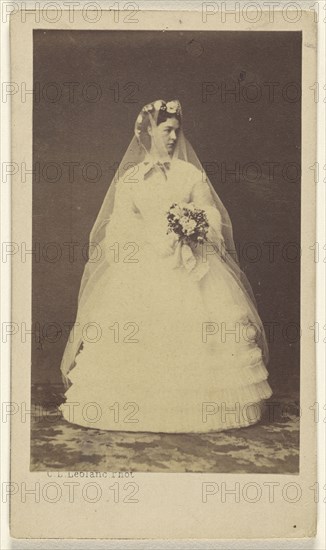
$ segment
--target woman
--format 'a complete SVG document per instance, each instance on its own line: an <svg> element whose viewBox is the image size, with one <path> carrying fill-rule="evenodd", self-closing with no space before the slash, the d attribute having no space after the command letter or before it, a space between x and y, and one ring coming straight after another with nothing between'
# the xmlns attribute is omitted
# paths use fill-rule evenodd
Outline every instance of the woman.
<svg viewBox="0 0 326 550"><path fill-rule="evenodd" d="M180 102L159 100L144 107L136 121L134 137L110 186L90 236L90 250L94 251L85 267L80 290L77 317L62 360L61 368L66 387L66 401L60 408L66 420L83 426L110 430L181 433L217 431L248 426L260 420L263 402L273 394L267 380L268 349L265 335L249 282L240 268L236 256L230 219L193 150L183 133Z"/></svg>

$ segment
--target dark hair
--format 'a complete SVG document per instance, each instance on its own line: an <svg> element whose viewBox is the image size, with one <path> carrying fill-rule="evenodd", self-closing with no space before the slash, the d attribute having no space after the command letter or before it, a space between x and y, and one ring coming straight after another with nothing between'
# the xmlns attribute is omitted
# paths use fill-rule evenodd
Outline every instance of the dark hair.
<svg viewBox="0 0 326 550"><path fill-rule="evenodd" d="M160 109L158 113L157 120L157 125L162 124L160 123L166 122L166 120L173 118L177 119L180 125L181 125L181 115L177 113L170 113L165 110Z"/></svg>

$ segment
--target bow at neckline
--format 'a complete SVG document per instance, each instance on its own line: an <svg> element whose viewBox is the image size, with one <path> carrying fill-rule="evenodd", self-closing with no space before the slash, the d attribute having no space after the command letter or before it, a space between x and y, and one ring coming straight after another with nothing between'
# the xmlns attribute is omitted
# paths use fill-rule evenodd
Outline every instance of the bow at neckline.
<svg viewBox="0 0 326 550"><path fill-rule="evenodd" d="M151 175L154 169L155 170L159 170L165 177L166 180L167 178L167 173L170 169L171 165L171 161L169 160L156 160L148 159L144 161L145 167L144 177L145 179Z"/></svg>

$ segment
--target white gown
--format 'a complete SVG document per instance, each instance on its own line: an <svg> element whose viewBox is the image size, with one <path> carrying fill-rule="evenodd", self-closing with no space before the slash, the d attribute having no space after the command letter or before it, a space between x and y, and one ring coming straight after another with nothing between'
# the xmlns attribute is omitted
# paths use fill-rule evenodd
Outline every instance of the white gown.
<svg viewBox="0 0 326 550"><path fill-rule="evenodd" d="M78 425L100 429L139 432L191 433L216 431L248 426L260 420L263 401L271 396L272 392L267 380L268 374L261 351L248 328L251 318L251 312L244 294L216 251L198 246L194 255L197 266L188 269L182 259L182 247L173 243L167 229L166 213L172 203L191 202L206 211L210 225L208 237L217 240L221 239L220 214L214 205L210 191L199 170L189 163L175 159L166 174L143 163L139 165L136 177L118 183L113 214L108 227L105 251L111 264L90 308L83 346L68 377L72 385L65 393L66 401L60 408L65 419Z"/></svg>

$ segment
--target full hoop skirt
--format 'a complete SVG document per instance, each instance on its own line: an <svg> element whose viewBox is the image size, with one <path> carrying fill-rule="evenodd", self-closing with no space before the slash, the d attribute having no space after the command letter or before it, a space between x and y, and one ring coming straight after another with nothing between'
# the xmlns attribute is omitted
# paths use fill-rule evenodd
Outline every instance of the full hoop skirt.
<svg viewBox="0 0 326 550"><path fill-rule="evenodd" d="M71 385L65 394L66 401L59 407L66 420L85 427L116 431L183 433L209 432L249 426L260 420L263 402L273 394L267 380L268 373L252 321L247 299L218 254L210 255L207 272L199 278L195 276L196 270L188 271L185 266L176 264L175 254L163 256L152 243L143 241L139 248L139 262L126 261L126 252L116 262L112 262L102 285L85 318L83 344L68 375Z"/></svg>

